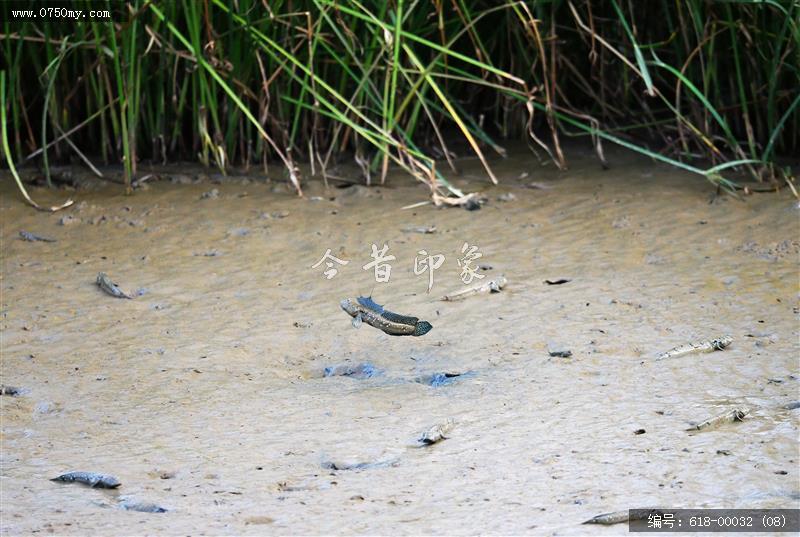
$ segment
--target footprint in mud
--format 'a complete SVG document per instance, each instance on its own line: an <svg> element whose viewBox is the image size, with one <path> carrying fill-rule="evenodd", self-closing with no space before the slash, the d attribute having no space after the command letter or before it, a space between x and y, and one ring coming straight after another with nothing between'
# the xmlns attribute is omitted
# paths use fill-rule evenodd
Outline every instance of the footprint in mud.
<svg viewBox="0 0 800 537"><path fill-rule="evenodd" d="M155 503L144 501L140 501L130 497L120 497L117 504L112 504L105 501L100 501L96 500L91 502L93 504L103 508L116 508L128 511L132 511L148 513L165 513L170 510Z"/></svg>
<svg viewBox="0 0 800 537"><path fill-rule="evenodd" d="M39 401L35 406L33 412L33 417L37 418L45 416L50 416L59 414L62 410L62 406L58 403L50 401Z"/></svg>
<svg viewBox="0 0 800 537"><path fill-rule="evenodd" d="M390 453L386 452L376 457L364 456L349 456L334 458L324 458L320 464L321 468L334 471L345 471L362 470L395 466L399 463L401 457L396 453Z"/></svg>
<svg viewBox="0 0 800 537"><path fill-rule="evenodd" d="M241 227L239 228L233 228L229 230L226 235L228 237L244 237L250 235L250 229L245 227Z"/></svg>
<svg viewBox="0 0 800 537"><path fill-rule="evenodd" d="M266 525L274 523L275 520L271 517L267 516L252 516L245 519L245 525Z"/></svg>
<svg viewBox="0 0 800 537"><path fill-rule="evenodd" d="M343 364L325 367L323 371L323 378L340 376L358 379L365 379L383 375L384 371L377 368L368 362L356 365ZM467 371L462 373L450 372L438 372L424 375L411 379L414 382L433 387L440 387L452 384L462 379L474 376L475 372L471 371ZM399 382L408 382L408 379L393 379Z"/></svg>
<svg viewBox="0 0 800 537"><path fill-rule="evenodd" d="M144 501L140 501L133 498L125 498L120 501L119 506L122 509L128 511L132 511L152 513L164 513L169 510L155 503Z"/></svg>
<svg viewBox="0 0 800 537"><path fill-rule="evenodd" d="M384 195L382 191L379 187L369 187L362 185L345 185L337 189L337 196L330 201L335 201L336 205L344 205L344 206L356 204L365 200L379 200L384 199Z"/></svg>
<svg viewBox="0 0 800 537"><path fill-rule="evenodd" d="M624 216L619 217L612 221L612 227L616 229L622 229L630 227L630 218L626 215L622 215Z"/></svg>
<svg viewBox="0 0 800 537"><path fill-rule="evenodd" d="M363 363L354 366L345 364L325 367L323 373L323 377L330 377L341 376L362 379L371 378L379 375L383 372L370 363Z"/></svg>
<svg viewBox="0 0 800 537"><path fill-rule="evenodd" d="M443 372L439 372L427 375L424 375L415 379L415 382L433 387L439 387L452 384L462 379L474 376L474 372L468 371L463 373Z"/></svg>

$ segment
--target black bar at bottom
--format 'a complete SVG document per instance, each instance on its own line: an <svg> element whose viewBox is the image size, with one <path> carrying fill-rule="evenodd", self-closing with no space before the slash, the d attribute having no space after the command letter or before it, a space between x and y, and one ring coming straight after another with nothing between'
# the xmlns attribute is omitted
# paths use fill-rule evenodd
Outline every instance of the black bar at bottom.
<svg viewBox="0 0 800 537"><path fill-rule="evenodd" d="M800 509L659 509L629 509L629 532L796 532L800 532Z"/></svg>

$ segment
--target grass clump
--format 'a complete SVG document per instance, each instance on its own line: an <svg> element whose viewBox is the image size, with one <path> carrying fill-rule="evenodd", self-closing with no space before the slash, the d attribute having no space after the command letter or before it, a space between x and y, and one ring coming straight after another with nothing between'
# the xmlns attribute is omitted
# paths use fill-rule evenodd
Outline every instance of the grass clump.
<svg viewBox="0 0 800 537"><path fill-rule="evenodd" d="M562 138L589 136L603 161L603 142L615 143L702 176L731 191L737 185L725 176L733 169L762 181L791 180L775 163L780 155L798 154L800 125L800 3L774 1L709 2L690 0L641 2L574 0L481 2L476 0L392 1L325 0L147 1L107 2L110 20L18 19L12 16L13 3L2 5L3 63L8 66L2 128L11 135L3 151L9 163L37 159L49 180L50 163L74 154L99 173L91 161L122 162L128 190L142 160L196 159L225 173L233 165L267 167L277 161L299 194L303 184L296 162L303 160L324 180L335 161L351 157L362 167L365 183L384 182L390 165L399 166L430 187L433 198L466 197L446 179L456 169L447 143L455 131L481 161L489 178L497 183L487 155L504 153L500 139L523 138L561 169L569 164L562 148ZM97 9L98 2L78 0L72 9Z"/></svg>

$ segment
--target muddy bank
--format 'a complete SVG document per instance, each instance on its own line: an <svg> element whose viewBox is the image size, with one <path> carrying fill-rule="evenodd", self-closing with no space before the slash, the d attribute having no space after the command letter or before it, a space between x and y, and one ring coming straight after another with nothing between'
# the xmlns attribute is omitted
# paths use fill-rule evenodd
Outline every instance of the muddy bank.
<svg viewBox="0 0 800 537"><path fill-rule="evenodd" d="M479 211L399 208L426 199L426 189L398 176L387 187L324 190L316 180L301 201L282 186L257 180L192 181L201 170L180 169L188 185L158 180L129 198L110 185L70 192L76 207L51 215L24 208L7 173L2 176L2 376L0 384L22 388L20 395L2 397L3 533L314 534L318 533L489 534L609 534L621 529L579 525L596 514L643 506L768 508L800 506L799 411L785 406L800 398L798 326L798 207L788 193L715 198L707 182L623 153L612 154L612 170L602 171L588 152L565 173L543 168L525 155L495 164L501 186L488 185L476 161L464 161L459 186L489 199ZM422 337L392 337L366 325L356 330L338 302L370 292L380 305L430 322L434 328ZM464 242L477 246L486 278L507 277L504 290L445 303L438 298L464 289L457 262ZM113 474L122 484L112 491L60 485L48 480L72 469ZM680 345L726 335L734 339L727 349L655 361L657 354ZM685 431L694 423L742 406L750 410L742 421L694 433ZM375 283L370 252L386 243L394 259L389 283ZM446 256L428 293L428 273L413 273L419 250ZM420 448L420 433L451 418L457 423L445 440ZM102 271L135 297L124 301L103 293L94 281ZM367 363L378 374L324 376L325 368ZM316 264L327 251L348 263L330 280ZM128 498L163 506L165 513L130 512L119 507ZM64 195L33 188L34 198L43 203ZM444 373L460 374L441 384L418 382ZM22 229L57 242L19 240ZM407 227L436 228L434 233L408 232ZM568 357L550 356L552 348L571 351Z"/></svg>

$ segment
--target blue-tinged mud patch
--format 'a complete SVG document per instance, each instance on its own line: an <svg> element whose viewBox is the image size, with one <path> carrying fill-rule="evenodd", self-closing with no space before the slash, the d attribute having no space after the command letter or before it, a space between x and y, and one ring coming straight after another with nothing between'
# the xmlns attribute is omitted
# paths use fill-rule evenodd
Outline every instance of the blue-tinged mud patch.
<svg viewBox="0 0 800 537"><path fill-rule="evenodd" d="M434 387L439 387L452 384L466 378L475 376L474 371L468 371L463 373L447 372L438 372L431 374L421 376L415 379L416 382Z"/></svg>
<svg viewBox="0 0 800 537"><path fill-rule="evenodd" d="M323 371L323 377L329 377L342 376L360 379L370 378L381 375L382 371L369 363L363 363L356 365L350 365L346 364L342 365L337 365L325 367Z"/></svg>

